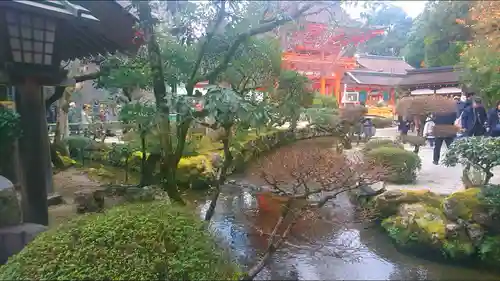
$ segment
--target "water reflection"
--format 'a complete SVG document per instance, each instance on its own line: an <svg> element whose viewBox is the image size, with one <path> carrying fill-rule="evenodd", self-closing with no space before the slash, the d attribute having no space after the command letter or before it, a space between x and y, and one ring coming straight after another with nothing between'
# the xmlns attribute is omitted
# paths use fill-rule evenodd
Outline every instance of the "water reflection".
<svg viewBox="0 0 500 281"><path fill-rule="evenodd" d="M436 263L400 253L393 246L386 235L377 230L356 223L340 224L334 222L351 220L353 216L352 207L347 199L343 196L328 207L324 207L313 221L300 221L293 230L289 243L277 252L268 266L259 274L257 279L289 279L290 271L296 271L298 279L303 280L450 280L498 280L499 276L473 269ZM235 186L224 186L211 225L224 244L229 246L236 260L244 266L251 266L267 245L267 237L264 232L270 232L279 216L277 211L264 212L258 209L257 202L250 189L245 189ZM201 218L210 204L204 198L198 206Z"/></svg>

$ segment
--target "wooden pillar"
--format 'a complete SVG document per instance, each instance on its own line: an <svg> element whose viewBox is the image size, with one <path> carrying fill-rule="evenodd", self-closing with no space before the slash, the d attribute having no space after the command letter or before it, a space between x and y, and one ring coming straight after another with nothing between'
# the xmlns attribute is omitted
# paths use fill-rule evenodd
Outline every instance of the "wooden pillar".
<svg viewBox="0 0 500 281"><path fill-rule="evenodd" d="M47 192L51 183L51 177L48 177L47 164L50 160L48 130L47 128L45 106L41 87L36 80L27 78L23 84L18 87L19 91L16 97L16 106L20 115L21 127L23 131L21 138L19 140L19 152L20 156L22 196L23 221L44 225L48 225L48 215Z"/></svg>
<svg viewBox="0 0 500 281"><path fill-rule="evenodd" d="M326 78L322 76L320 79L320 94L322 95L326 95Z"/></svg>
<svg viewBox="0 0 500 281"><path fill-rule="evenodd" d="M395 96L396 92L394 88L392 88L389 93L390 94L390 98L389 103L392 107L393 106L395 105Z"/></svg>
<svg viewBox="0 0 500 281"><path fill-rule="evenodd" d="M342 88L341 90L341 82L342 76L340 72L336 72L335 74L334 85L334 89L335 97L338 103L340 104Z"/></svg>

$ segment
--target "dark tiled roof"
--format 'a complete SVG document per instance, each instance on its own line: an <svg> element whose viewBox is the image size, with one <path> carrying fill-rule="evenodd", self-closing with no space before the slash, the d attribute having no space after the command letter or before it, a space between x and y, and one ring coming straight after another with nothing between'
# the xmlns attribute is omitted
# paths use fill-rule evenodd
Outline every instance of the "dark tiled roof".
<svg viewBox="0 0 500 281"><path fill-rule="evenodd" d="M442 67L437 67L409 70L405 78L400 81L399 85L404 86L420 85L431 84L456 84L460 83L460 78L462 71L452 66L446 66Z"/></svg>
<svg viewBox="0 0 500 281"><path fill-rule="evenodd" d="M403 79L405 75L403 74L396 74L383 72L379 72L360 70L354 70L352 71L346 72L344 76L343 83L349 84L372 85L393 86L397 85Z"/></svg>
<svg viewBox="0 0 500 281"><path fill-rule="evenodd" d="M414 68L407 63L406 63L403 58L399 57L387 56L365 55L358 55L357 62L360 66L372 71L380 71L390 73L401 74L405 74L407 70L411 70Z"/></svg>

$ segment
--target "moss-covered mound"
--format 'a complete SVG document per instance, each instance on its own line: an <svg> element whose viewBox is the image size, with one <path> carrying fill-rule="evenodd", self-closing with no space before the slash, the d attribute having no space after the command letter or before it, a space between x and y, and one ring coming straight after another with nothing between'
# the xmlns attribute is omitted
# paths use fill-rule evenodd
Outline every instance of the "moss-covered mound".
<svg viewBox="0 0 500 281"><path fill-rule="evenodd" d="M363 148L363 152L366 153L374 149L376 149L382 147L392 147L397 148L404 149L404 146L399 142L389 139L382 138L380 139L372 139L367 142Z"/></svg>
<svg viewBox="0 0 500 281"><path fill-rule="evenodd" d="M369 151L365 154L367 158L385 167L388 173L386 181L393 183L400 184L412 183L416 180L417 172L421 167L421 160L417 154L397 147L380 147Z"/></svg>
<svg viewBox="0 0 500 281"><path fill-rule="evenodd" d="M481 192L481 188L471 188L460 192L456 192L452 194L445 198L443 202L443 209L447 216L449 218L454 220L461 219L468 221L472 220L474 215L475 214L483 210L483 205L480 200L479 196Z"/></svg>
<svg viewBox="0 0 500 281"><path fill-rule="evenodd" d="M485 204L483 191L478 187L457 192L443 198L427 190L396 190L388 191L374 198L372 205L379 212L383 227L398 246L436 257L440 256L452 260L468 260L474 257L478 256L492 264L497 264L500 260L500 253L495 247L500 244L498 236L493 236L494 229L489 227L493 222L491 213Z"/></svg>
<svg viewBox="0 0 500 281"><path fill-rule="evenodd" d="M402 204L397 214L387 218L382 221L382 226L398 246L416 251L423 254L430 255L438 254L444 257L458 260L470 258L476 251L472 240L468 236L465 228L449 222L443 212L438 208L427 205L423 203L416 203L414 204Z"/></svg>
<svg viewBox="0 0 500 281"><path fill-rule="evenodd" d="M172 206L162 201L153 203L125 205L110 210L106 213L82 216L56 229L43 233L18 254L9 260L7 264L0 268L0 280L121 280L226 280L232 278L236 268L229 262L224 252L217 248L213 239L206 231L202 230L202 222L193 214L183 208Z"/></svg>
<svg viewBox="0 0 500 281"><path fill-rule="evenodd" d="M408 190L402 189L400 190L390 190L383 193L374 198L373 205L378 213L380 213L381 217L384 218L394 215L398 212L400 205L405 204L422 203L430 206L436 208L440 208L442 200L442 198L428 190Z"/></svg>
<svg viewBox="0 0 500 281"><path fill-rule="evenodd" d="M434 249L439 249L446 235L445 231L446 219L443 213L439 209L423 204L417 203L415 204L402 204L399 209L398 215L392 216L386 219L382 222L382 226L386 229L391 237L401 246L412 246L412 244L421 245L425 245Z"/></svg>

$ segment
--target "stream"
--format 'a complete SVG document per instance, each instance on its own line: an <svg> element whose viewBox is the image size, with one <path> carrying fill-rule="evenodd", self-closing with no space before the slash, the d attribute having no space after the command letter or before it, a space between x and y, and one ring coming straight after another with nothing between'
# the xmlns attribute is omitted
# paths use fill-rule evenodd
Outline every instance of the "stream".
<svg viewBox="0 0 500 281"><path fill-rule="evenodd" d="M372 224L364 222L355 222L355 211L347 196L343 195L323 207L320 212L320 219L301 221L295 226L287 243L273 256L272 260L256 279L263 280L291 279L308 280L479 280L500 280L500 275L479 269L425 260L397 250L386 234ZM252 266L267 246L267 236L261 233L269 233L279 215L278 211L260 209L254 195L255 190L245 176L233 177L240 185L227 184L222 189L214 216L211 222L211 227L224 246L228 248L236 261L243 266ZM210 203L208 197L199 195L190 199L196 206L202 219Z"/></svg>

